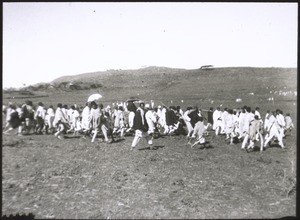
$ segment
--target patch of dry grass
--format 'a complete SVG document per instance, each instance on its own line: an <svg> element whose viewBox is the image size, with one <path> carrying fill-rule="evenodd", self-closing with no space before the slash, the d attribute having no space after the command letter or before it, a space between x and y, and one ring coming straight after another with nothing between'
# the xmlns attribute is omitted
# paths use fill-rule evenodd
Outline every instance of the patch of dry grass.
<svg viewBox="0 0 300 220"><path fill-rule="evenodd" d="M215 138L211 136L206 138L212 143L212 148L202 149L197 146L193 149L185 145L186 139L182 136L166 137L155 140L155 145L160 146L157 150L148 150L142 141L139 145L141 150L129 151L132 137L127 137L124 141L111 144L96 142L91 144L88 140L73 138L60 141L49 135L19 137L5 136L4 141L8 142L15 139L22 145L12 147L3 147L3 204L2 209L4 214L20 213L32 213L38 218L192 218L269 218L295 215L295 193L289 189L293 185L290 179L291 173L283 173L291 168L291 164L287 160L290 156L291 149L270 148L263 152L255 151L250 153L240 150L240 144L232 146L225 144L224 137ZM293 138L287 137L287 146L292 146Z"/></svg>

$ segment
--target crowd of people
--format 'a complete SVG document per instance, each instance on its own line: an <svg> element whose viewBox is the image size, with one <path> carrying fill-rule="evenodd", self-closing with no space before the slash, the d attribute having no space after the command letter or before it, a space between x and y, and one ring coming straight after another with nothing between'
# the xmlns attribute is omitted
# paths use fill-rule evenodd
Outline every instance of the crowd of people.
<svg viewBox="0 0 300 220"><path fill-rule="evenodd" d="M63 139L66 134L80 135L85 139L90 138L92 143L100 136L103 141L109 143L114 142L116 137L123 139L127 136L133 136L131 150L135 149L141 139L145 137L151 149L153 145L153 138L165 135L182 135L186 137L187 143L193 147L198 144L206 144L205 137L209 135L209 131L216 137L225 135L225 141L229 140L229 144L242 143L241 149L245 149L254 148L254 143L260 141L260 150L263 151L272 140L276 140L281 147L285 147L283 141L287 132L291 132L294 127L292 119L289 113L283 114L282 110L267 111L264 118L261 117L259 106L253 109L249 106L245 106L236 109L220 108L204 110L196 106L188 106L185 111L179 106L171 106L159 105L155 108L153 101L149 104L141 101L128 101L121 104L104 106L96 101L87 102L85 107L79 107L75 104L70 106L58 103L55 109L52 105L47 107L40 101L35 107L32 102L28 99L25 103L18 105L11 103L3 107L3 117L6 123L3 129L5 135L17 130L16 134L20 136L27 134L51 134L59 139Z"/></svg>

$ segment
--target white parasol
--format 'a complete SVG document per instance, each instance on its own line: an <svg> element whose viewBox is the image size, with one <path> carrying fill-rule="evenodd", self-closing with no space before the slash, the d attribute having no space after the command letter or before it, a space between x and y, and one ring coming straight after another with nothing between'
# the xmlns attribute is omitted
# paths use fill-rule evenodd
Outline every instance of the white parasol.
<svg viewBox="0 0 300 220"><path fill-rule="evenodd" d="M103 97L101 96L103 95L96 93L98 94L93 94L88 97L88 102L96 101L97 100Z"/></svg>

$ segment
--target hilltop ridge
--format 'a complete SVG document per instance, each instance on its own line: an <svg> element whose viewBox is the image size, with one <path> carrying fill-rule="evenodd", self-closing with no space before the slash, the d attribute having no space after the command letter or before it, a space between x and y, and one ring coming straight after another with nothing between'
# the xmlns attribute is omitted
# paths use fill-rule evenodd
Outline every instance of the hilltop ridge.
<svg viewBox="0 0 300 220"><path fill-rule="evenodd" d="M125 70L119 69L112 69L104 71L100 71L85 73L80 73L82 74L63 76L58 78L49 83L51 84L55 84L68 81L85 81L90 79L91 78L96 81L98 76L99 77L98 79L109 76L114 76L126 74L140 75L145 74L153 74L170 73L176 71L176 72L180 71L184 71L187 69L173 68L157 66L148 66L150 67L146 67L138 69L129 69Z"/></svg>
<svg viewBox="0 0 300 220"><path fill-rule="evenodd" d="M98 93L102 94L106 101L112 100L125 100L129 97L136 96L146 99L152 99L169 101L178 99L195 100L218 100L223 103L226 100L234 100L237 98L254 102L257 98L259 99L261 95L253 97L248 94L266 94L270 98L275 91L297 91L297 68L266 68L244 67L222 67L210 69L185 69L162 67L155 67L151 66L135 70L111 70L86 73L70 76L65 76L57 78L50 83L41 83L14 91L7 91L3 90L4 99L17 99L47 97L59 97L59 99L65 99L67 103L73 100L85 100L87 96L93 93ZM288 95L279 98L294 100L294 96Z"/></svg>

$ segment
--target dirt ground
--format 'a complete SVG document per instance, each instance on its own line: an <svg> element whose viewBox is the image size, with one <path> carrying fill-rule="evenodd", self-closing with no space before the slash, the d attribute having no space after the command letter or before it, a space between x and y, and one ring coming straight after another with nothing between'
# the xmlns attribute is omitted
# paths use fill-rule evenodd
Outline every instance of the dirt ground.
<svg viewBox="0 0 300 220"><path fill-rule="evenodd" d="M284 141L286 149L279 148L276 144L262 152L257 149L247 152L240 149L241 143L230 145L226 144L224 136L215 137L212 130L206 138L209 143L205 148L199 145L191 149L184 136L165 136L154 140L154 149L150 150L145 140L141 141L136 150L131 151L130 147L133 137L128 136L123 140L109 144L101 142L101 137L94 143L80 137L67 136L62 141L51 135L31 135L23 136L7 135L3 136L2 147L2 215L33 213L36 218L108 219L149 218L264 218L277 218L296 215L296 163L296 129Z"/></svg>

